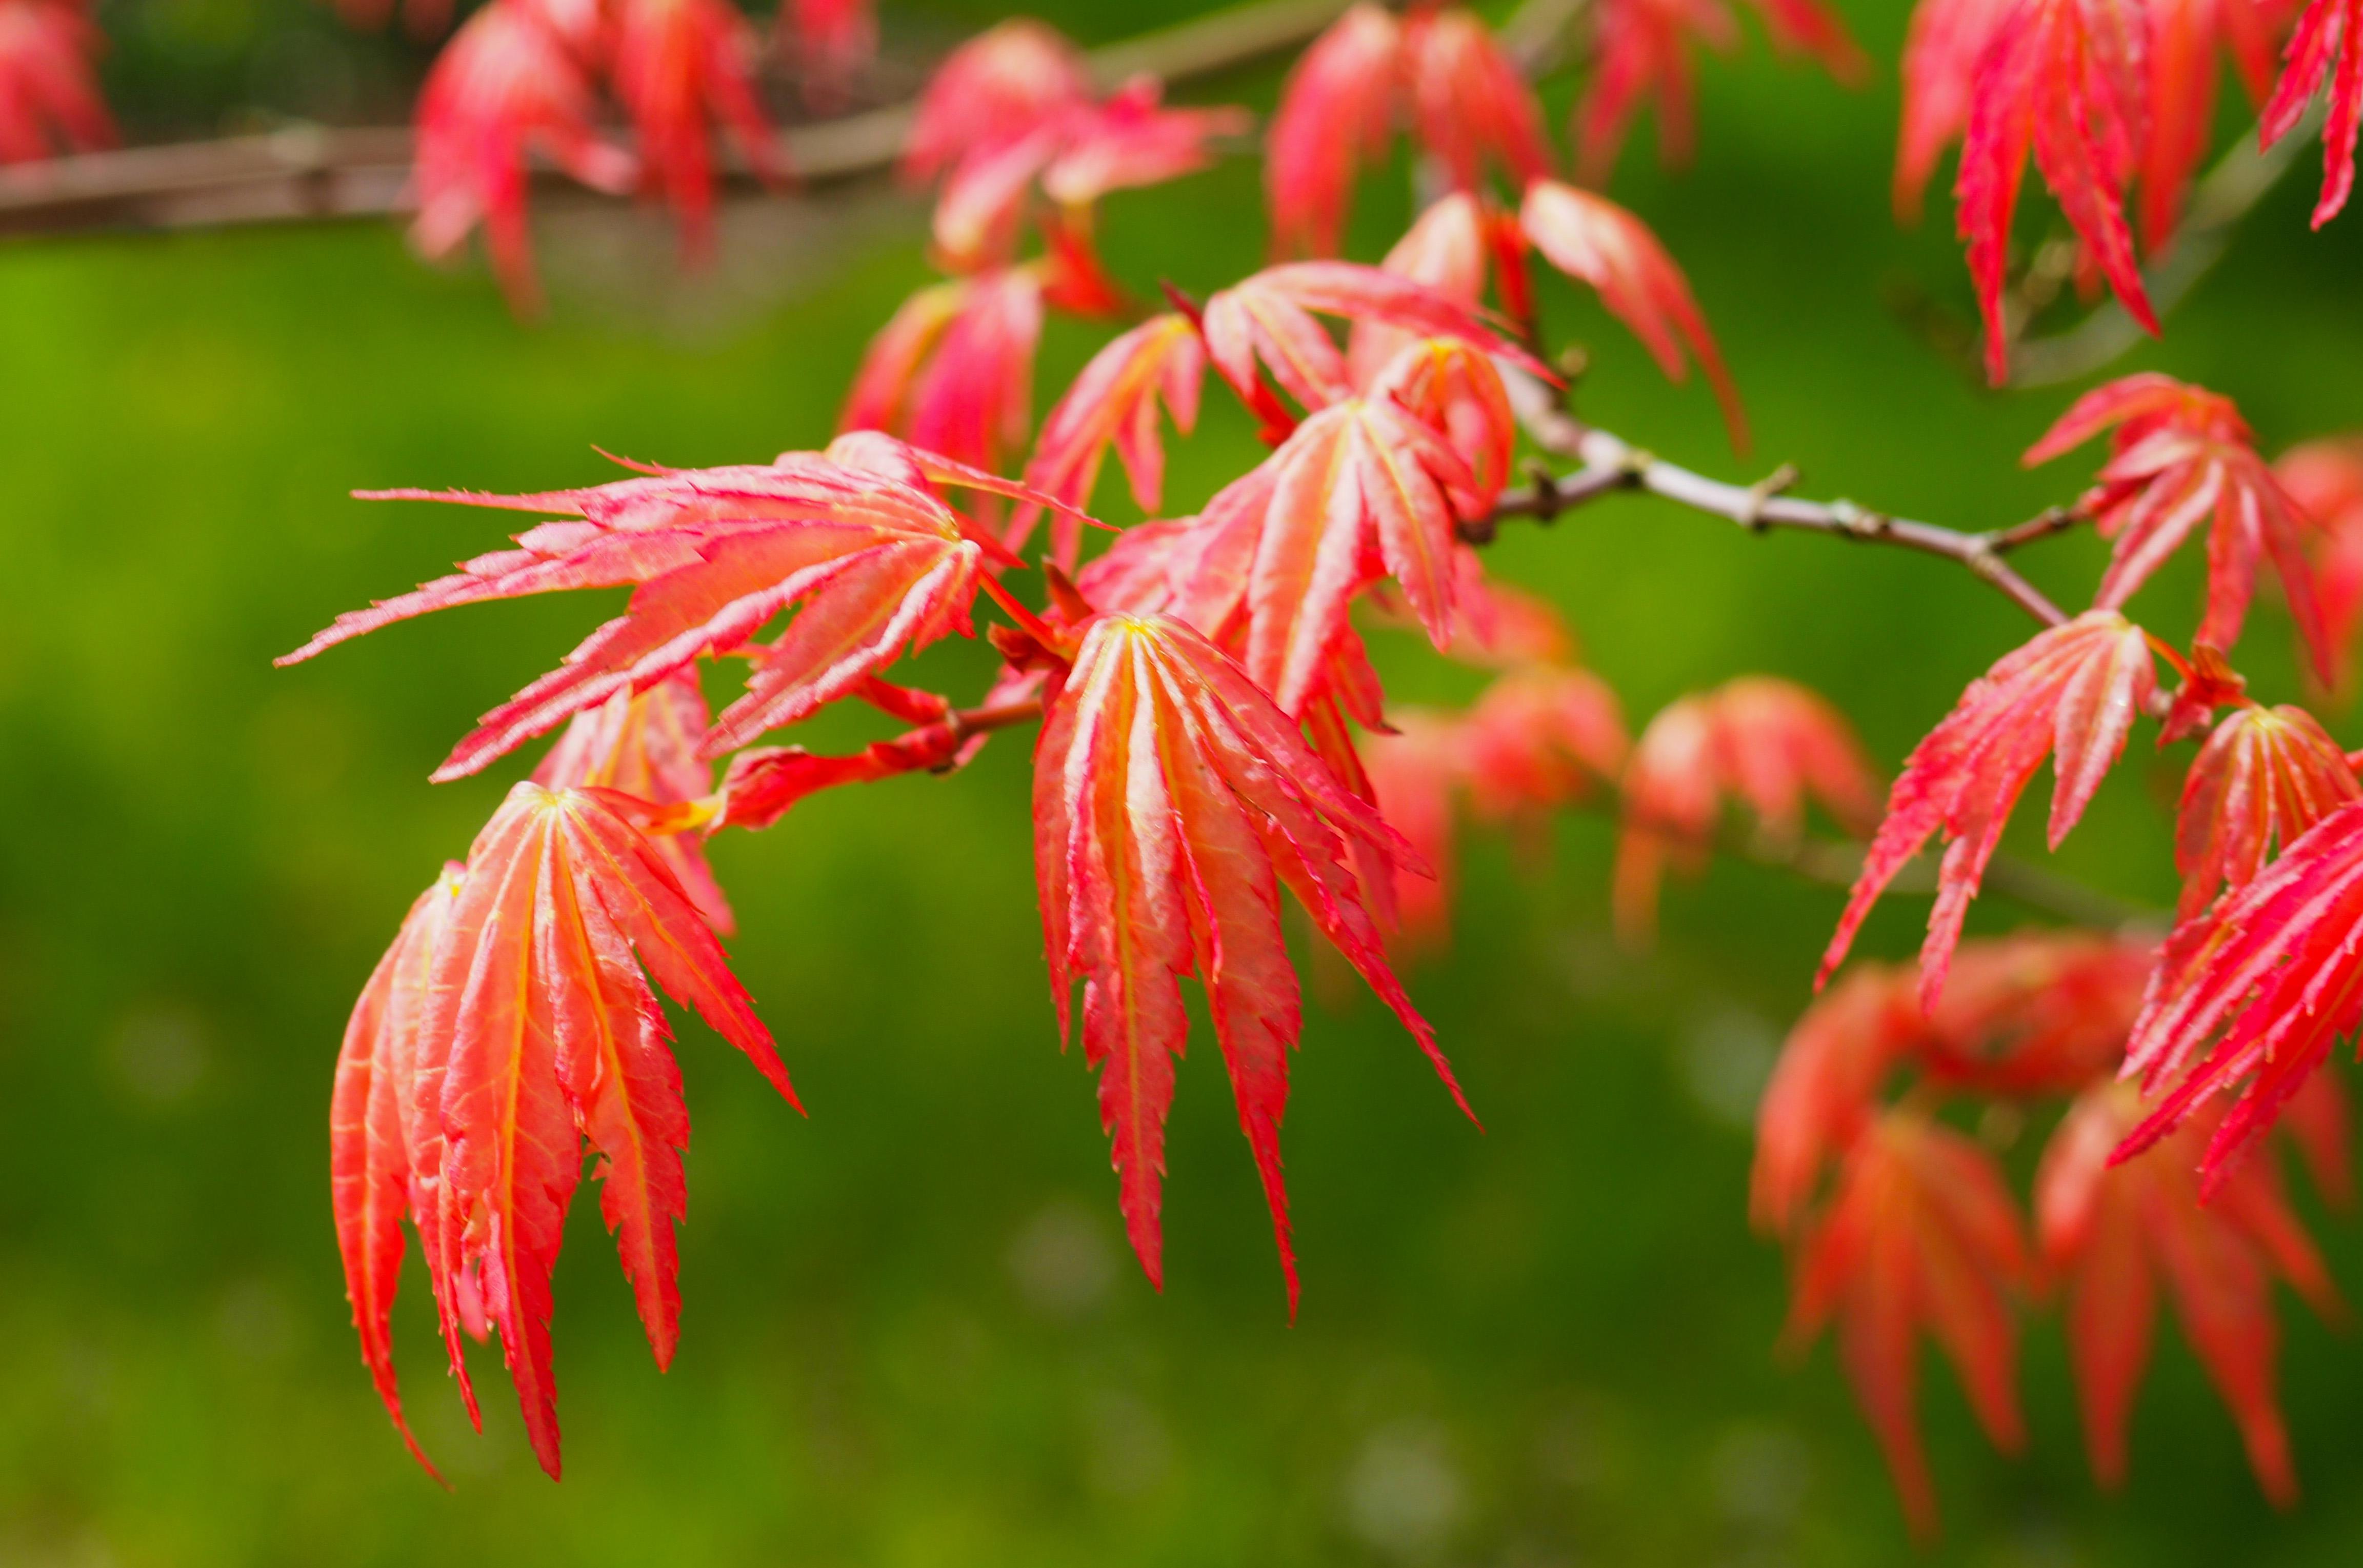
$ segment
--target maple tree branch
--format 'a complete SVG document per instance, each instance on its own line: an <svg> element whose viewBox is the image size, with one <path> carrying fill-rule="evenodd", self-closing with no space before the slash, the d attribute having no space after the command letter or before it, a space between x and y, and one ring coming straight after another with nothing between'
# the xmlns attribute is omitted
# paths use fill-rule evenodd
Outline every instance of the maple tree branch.
<svg viewBox="0 0 2363 1568"><path fill-rule="evenodd" d="M1587 427L1559 410L1528 417L1528 431L1545 448L1581 459L1583 468L1561 476L1536 465L1529 486L1503 492L1488 516L1462 525L1459 536L1471 544L1490 544L1498 520L1526 516L1548 522L1562 512L1616 491L1640 490L1761 534L1776 527L1822 533L1858 542L1892 545L1957 561L2046 625L2061 625L2070 617L2002 559L2008 552L2074 525L2080 517L2069 509L2055 507L2008 528L1975 533L1887 515L1842 498L1825 502L1797 499L1782 493L1797 480L1796 469L1787 464L1754 485L1733 484L1674 465L1603 430Z"/></svg>
<svg viewBox="0 0 2363 1568"><path fill-rule="evenodd" d="M2144 283L2155 311L2161 318L2176 307L2224 254L2235 227L2313 142L2324 113L2318 104L2299 125L2269 149L2262 148L2255 128L2239 137L2196 186L2172 243L2144 270ZM2071 327L2056 334L2021 339L2012 344L2009 387L2042 387L2079 379L2113 361L2145 340L2147 335L2113 298Z"/></svg>
<svg viewBox="0 0 2363 1568"><path fill-rule="evenodd" d="M0 168L0 237L102 228L163 230L384 215L415 211L409 127L335 127L298 123L267 134L71 155ZM1091 51L1086 59L1094 79L1110 87L1142 71L1172 82L1217 72L1295 47L1316 34L1346 8L1348 0L1258 0ZM840 182L884 171L899 157L915 108L904 102L779 132L779 155L806 185ZM736 143L716 149L719 170L736 187L760 189ZM605 202L543 165L535 181L549 192Z"/></svg>

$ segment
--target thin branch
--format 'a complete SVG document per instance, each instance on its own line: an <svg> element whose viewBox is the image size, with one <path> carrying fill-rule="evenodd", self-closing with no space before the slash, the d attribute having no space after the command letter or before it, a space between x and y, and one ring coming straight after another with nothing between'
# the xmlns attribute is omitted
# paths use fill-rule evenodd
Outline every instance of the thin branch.
<svg viewBox="0 0 2363 1568"><path fill-rule="evenodd" d="M159 230L385 215L416 210L411 181L412 134L408 127L338 128L298 124L270 134L70 156L0 168L0 236L69 232L98 228ZM1317 33L1346 8L1347 0L1259 0L1098 50L1087 57L1094 79L1111 85L1143 71L1173 82L1222 72L1294 47ZM782 158L806 185L832 183L882 171L899 157L914 108L906 103L787 129L779 138ZM721 170L733 186L760 190L734 145L720 156ZM583 196L582 188L546 170L537 175L537 186Z"/></svg>
<svg viewBox="0 0 2363 1568"><path fill-rule="evenodd" d="M2300 125L2269 149L2261 148L2255 131L2241 136L2198 184L2171 245L2144 271L2144 284L2156 313L2161 317L2173 311L2222 257L2238 223L2274 186L2319 131L2324 114L2318 105ZM2059 334L2024 339L2013 345L2008 385L2016 388L2040 387L2077 380L2110 363L2145 340L2147 335L2113 299Z"/></svg>
<svg viewBox="0 0 2363 1568"><path fill-rule="evenodd" d="M1781 527L1826 534L1858 542L1891 545L1957 561L2046 625L2059 625L2070 617L2004 561L2005 553L2075 524L2077 515L2056 507L2012 527L1977 534L1889 515L1842 499L1823 502L1780 494L1796 477L1787 466L1752 487L1716 480L1664 460L1607 432L1584 426L1562 412L1554 411L1528 414L1527 427L1540 446L1581 459L1585 466L1566 477L1537 472L1530 486L1503 492L1489 517L1461 529L1462 538L1481 544L1492 541L1499 519L1527 516L1548 521L1563 511L1618 490L1641 490L1758 533Z"/></svg>

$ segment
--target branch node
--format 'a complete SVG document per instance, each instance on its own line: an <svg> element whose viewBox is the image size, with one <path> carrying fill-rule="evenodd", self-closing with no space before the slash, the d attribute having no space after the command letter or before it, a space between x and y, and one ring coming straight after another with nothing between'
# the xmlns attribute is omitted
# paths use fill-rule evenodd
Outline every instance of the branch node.
<svg viewBox="0 0 2363 1568"><path fill-rule="evenodd" d="M1765 503L1774 496L1783 493L1797 483L1801 476L1795 464L1784 461L1773 471L1749 487L1747 499L1736 521L1753 533L1764 533L1769 526L1762 514Z"/></svg>
<svg viewBox="0 0 2363 1568"><path fill-rule="evenodd" d="M1531 459L1527 466L1527 473L1535 493L1534 517L1537 522L1547 525L1554 523L1562 509L1558 476L1547 464L1538 459Z"/></svg>
<svg viewBox="0 0 2363 1568"><path fill-rule="evenodd" d="M1840 498L1829 502L1828 511L1831 518L1847 536L1860 540L1879 539L1890 533L1893 520L1885 514L1861 507L1850 500Z"/></svg>

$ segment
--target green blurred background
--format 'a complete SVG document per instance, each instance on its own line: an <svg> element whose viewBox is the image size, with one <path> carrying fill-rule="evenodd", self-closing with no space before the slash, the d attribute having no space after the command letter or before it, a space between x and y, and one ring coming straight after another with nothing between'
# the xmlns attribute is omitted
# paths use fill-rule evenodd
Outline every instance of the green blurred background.
<svg viewBox="0 0 2363 1568"><path fill-rule="evenodd" d="M577 1203L554 1328L569 1476L541 1477L488 1353L487 1435L467 1436L413 1271L396 1331L416 1419L456 1485L441 1493L404 1457L356 1360L327 1216L324 1104L345 1010L408 901L528 763L438 789L425 775L473 715L545 668L605 610L572 598L475 610L392 630L291 672L268 663L331 616L491 546L495 517L345 500L360 485L544 489L607 476L590 444L680 465L747 460L822 442L864 337L924 275L919 206L882 192L738 219L718 274L674 284L663 228L549 227L552 319L518 326L476 266L427 271L384 225L11 245L0 251L0 1562L150 1563L1875 1563L1909 1553L1884 1472L1826 1350L1781 1364L1782 1260L1745 1227L1749 1109L1836 909L1836 894L1732 864L1670 894L1661 951L1633 959L1606 938L1604 825L1570 819L1539 867L1489 841L1472 848L1454 952L1411 977L1489 1129L1472 1132L1380 1008L1349 989L1309 1020L1285 1141L1306 1295L1292 1328L1249 1163L1210 1045L1184 1064L1171 1135L1167 1292L1152 1294L1122 1248L1089 1077L1055 1043L1028 869L1026 745L1001 740L964 776L847 790L714 849L744 926L733 948L813 1110L801 1121L702 1027L680 1044L695 1126L679 1364L655 1374L593 1204ZM1899 232L1886 210L1893 73L1856 94L1775 59L1757 34L1736 60L1706 62L1697 167L1661 176L1642 135L1617 184L1687 265L1750 403L1764 464L1792 458L1814 491L1975 527L2072 495L2089 458L2027 475L2015 456L2070 395L1980 393L1884 304L1906 285L1967 309L1944 218ZM1638 722L1675 694L1752 668L1795 676L1837 697L1891 764L2025 624L2000 599L1937 562L1803 537L1761 538L1635 499L1504 537L1498 568L1562 603ZM2028 1332L2029 1455L1993 1456L1932 1356L1922 1399L1948 1526L1933 1561L1991 1564L2353 1562L2363 1547L2363 1347L2291 1311L2284 1377L2307 1499L2284 1516L2258 1500L2228 1421L2170 1329L2138 1412L2130 1489L2106 1499L2088 1481L2056 1322ZM2271 445L2363 424L2357 219L2309 237L2302 175L2261 209L2147 363L2232 392ZM164 0L116 8L116 99L149 131L203 132L243 102L315 112L321 50L398 107L417 51L348 41L310 7L257 0ZM1107 211L1109 259L1132 283L1219 287L1260 258L1256 168L1246 160ZM1670 388L1587 299L1549 292L1553 332L1593 346L1584 411L1659 449L1739 477L1703 390ZM2072 872L2162 903L2172 770L2139 752L2062 856ZM1176 453L1172 495L1191 503L1253 460L1247 422L1212 399L1204 433ZM1398 697L1460 701L1471 680L1402 641L1381 652ZM1068 1L1051 19L1097 41L1190 9ZM1370 258L1406 216L1401 168L1365 182L1355 243ZM2028 569L2064 598L2088 591L2099 547L2081 537L2045 545ZM2283 621L2265 613L2243 655L2268 696L2294 696ZM951 38L988 14L888 8L889 38ZM1057 324L1042 357L1047 402L1100 336ZM2186 632L2197 583L2185 569L2147 591L2146 617ZM1875 57L1896 58L1901 4L1847 7ZM929 656L929 679L977 690L988 661L968 646ZM2363 1289L2363 1234L2334 1217L2323 1231L2341 1278ZM1896 899L1864 945L1909 953L1921 910ZM1268 105L1277 74L1264 70L1193 94ZM870 733L849 715L818 726L830 745Z"/></svg>

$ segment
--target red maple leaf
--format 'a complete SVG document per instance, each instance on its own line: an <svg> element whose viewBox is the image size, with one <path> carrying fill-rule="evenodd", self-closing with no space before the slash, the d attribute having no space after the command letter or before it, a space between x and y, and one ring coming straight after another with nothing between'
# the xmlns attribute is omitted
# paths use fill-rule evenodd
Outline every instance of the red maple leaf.
<svg viewBox="0 0 2363 1568"><path fill-rule="evenodd" d="M1454 806L1465 777L1463 721L1457 716L1414 708L1399 708L1389 714L1391 731L1369 734L1362 742L1360 755L1374 801L1387 824L1400 834L1433 875L1421 876L1391 865L1392 905L1397 918L1388 939L1389 950L1399 958L1442 948L1448 940L1457 860Z"/></svg>
<svg viewBox="0 0 2363 1568"><path fill-rule="evenodd" d="M1153 513L1161 505L1164 457L1159 425L1159 400L1181 434L1194 428L1204 365L1204 345L1188 318L1170 313L1159 315L1118 337L1095 354L1044 422L1025 475L1027 485L1076 507L1087 507L1107 450L1113 446L1124 467L1134 498L1143 511ZM1081 528L1062 518L1054 523L1052 557L1063 570L1073 571L1080 552ZM1013 549L1023 546L1039 509L1023 506L1015 512L1004 540Z"/></svg>
<svg viewBox="0 0 2363 1568"><path fill-rule="evenodd" d="M839 419L839 431L884 430L904 436L914 444L988 472L999 469L1005 453L1022 447L1032 429L1032 372L1043 319L1043 284L1036 268L1019 266L923 288L912 296L870 343Z"/></svg>
<svg viewBox="0 0 2363 1568"><path fill-rule="evenodd" d="M2128 1159L2169 1134L2213 1096L2237 1090L2239 1097L2209 1138L2202 1168L2202 1188L2216 1189L2325 1060L2334 1043L2363 1021L2363 960L2352 937L2363 917L2363 802L2349 801L2324 815L2244 887L2229 893L2202 924L2180 931L2127 1046L2126 1071L2140 1074L2147 1089L2172 1087L2114 1156Z"/></svg>
<svg viewBox="0 0 2363 1568"><path fill-rule="evenodd" d="M1961 925L2014 805L2047 756L2053 757L2057 778L2047 836L2054 848L2072 828L2123 748L2135 716L2151 701L2156 678L2145 633L2113 610L2096 610L2043 632L1970 683L1951 712L1916 746L1891 791L1887 810L1818 971L1816 985L1824 983L1844 959L1864 918L1887 883L1939 831L1947 845L1921 964L1923 1001L1932 1009L1940 996Z"/></svg>
<svg viewBox="0 0 2363 1568"><path fill-rule="evenodd" d="M1909 978L1888 966L1862 963L1812 1003L1789 1032L1758 1106L1749 1204L1751 1221L1763 1231L1789 1236L1806 1216L1825 1169L1848 1149L1880 1110L1880 1092L1891 1075L1923 1043L1925 1023L1911 996Z"/></svg>
<svg viewBox="0 0 2363 1568"><path fill-rule="evenodd" d="M782 0L778 28L794 69L804 105L818 114L840 114L851 101L854 79L875 60L879 39L874 0Z"/></svg>
<svg viewBox="0 0 2363 1568"><path fill-rule="evenodd" d="M1552 160L1533 90L1481 18L1463 6L1419 7L1400 23L1383 8L1365 1L1351 7L1308 48L1286 81L1267 137L1265 182L1276 255L1336 254L1358 166L1384 153L1398 120L1405 121L1460 191L1481 190L1489 166L1498 166L1517 184L1549 171Z"/></svg>
<svg viewBox="0 0 2363 1568"><path fill-rule="evenodd" d="M876 469L818 454L787 453L770 465L661 472L587 489L515 496L410 491L372 492L372 498L437 500L562 515L517 536L518 548L483 556L412 592L345 615L281 663L292 663L395 621L464 603L564 590L634 585L627 613L594 632L560 666L491 712L436 773L440 779L471 774L533 735L626 690L645 690L707 655L744 649L766 624L796 604L804 607L774 642L756 647L747 694L720 716L700 750L716 756L850 694L901 652L957 630L966 635L982 560L1000 547L972 536L961 518L931 492ZM1048 503L1050 498L952 465L929 477Z"/></svg>
<svg viewBox="0 0 2363 1568"><path fill-rule="evenodd" d="M1280 933L1278 887L1285 882L1324 933L1394 1010L1459 1099L1432 1033L1395 981L1344 855L1352 839L1401 864L1410 849L1311 752L1298 729L1227 656L1191 628L1164 616L1103 615L1085 622L1072 668L1056 686L1037 744L1035 790L1036 858L1051 980L1064 1035L1073 980L1082 978L1085 1060L1100 1072L1101 1115L1111 1139L1128 1236L1152 1282L1161 1282L1160 1183L1165 1118L1188 1025L1177 980L1199 974L1272 1213L1292 1309L1297 1287L1276 1143L1286 1094L1286 1054L1301 1032L1300 992Z"/></svg>
<svg viewBox="0 0 2363 1568"><path fill-rule="evenodd" d="M645 184L670 202L681 224L684 254L694 259L709 255L712 245L713 167L708 116L727 124L751 168L768 183L778 184L786 172L772 130L760 105L754 72L759 49L752 28L730 0L616 0L612 74L615 92L638 133Z"/></svg>
<svg viewBox="0 0 2363 1568"><path fill-rule="evenodd" d="M1739 31L1721 0L1609 0L1594 12L1594 66L1574 115L1579 178L1592 187L1606 184L1634 117L1646 101L1655 98L1660 160L1670 167L1689 161L1694 143L1694 83L1690 50L1694 40L1725 53L1736 47ZM1858 83L1868 75L1869 62L1835 13L1814 0L1755 0L1779 48L1813 56L1843 83Z"/></svg>
<svg viewBox="0 0 2363 1568"><path fill-rule="evenodd" d="M1958 222L1986 329L1986 369L1996 386L2008 373L2008 339L2002 307L2010 231L2028 153L2090 258L2134 320L2154 335L2159 329L2138 270L2124 205L2147 130L2147 86L2143 72L2148 14L2139 0L2017 0L1976 64L1958 183Z"/></svg>
<svg viewBox="0 0 2363 1568"><path fill-rule="evenodd" d="M96 150L115 145L118 136L98 86L94 63L106 41L76 0L0 0L0 164L41 161L50 157L52 146L76 151Z"/></svg>
<svg viewBox="0 0 2363 1568"><path fill-rule="evenodd" d="M460 1332L498 1331L538 1459L554 1478L560 1467L549 1339L550 1275L586 1141L601 1158L602 1204L660 1367L670 1362L679 1331L674 1226L685 1210L680 1153L689 1135L667 1024L641 969L741 1049L792 1104L795 1099L771 1042L705 922L636 822L650 808L614 791L546 789L520 782L471 847L466 867L422 898L361 996L340 1055L330 1125L338 1231L365 1357L405 1439L391 1363L390 1307L404 1245L397 1222L405 1210L418 1230L452 1365L472 1414L475 1408Z"/></svg>
<svg viewBox="0 0 2363 1568"><path fill-rule="evenodd" d="M1945 148L1963 135L1969 122L1976 69L1993 35L2008 15L2015 0L1919 0L1911 16L1901 69L1903 95L1892 194L1897 218L1908 222L1918 217L1925 187Z"/></svg>
<svg viewBox="0 0 2363 1568"><path fill-rule="evenodd" d="M1922 1024L1921 1064L1934 1080L1948 1088L1994 1097L2025 1098L2071 1094L2117 1068L2158 955L2153 944L2097 933L2037 931L1960 944L1944 996ZM1912 976L1898 974L1899 992L1910 995Z"/></svg>
<svg viewBox="0 0 2363 1568"><path fill-rule="evenodd" d="M2304 516L2257 452L2252 433L2229 399L2158 373L2146 371L2110 383L2080 397L2024 457L2029 466L2052 459L2113 427L2110 459L2079 504L2115 548L2094 603L2101 608L2121 607L2167 558L2209 519L2207 605L2196 640L2226 650L2238 641L2260 560L2269 558L2283 584L2291 611L2324 680L2332 678L2335 653L2321 615L2304 545Z"/></svg>
<svg viewBox="0 0 2363 1568"><path fill-rule="evenodd" d="M2305 443L2288 450L2274 463L2273 475L2302 513L2315 525L2304 536L2323 635L2334 658L2334 690L2347 689L2357 630L2363 623L2363 443L2349 437Z"/></svg>
<svg viewBox="0 0 2363 1568"><path fill-rule="evenodd" d="M2291 11L2287 0L2145 0L2149 24L2147 55L2150 121L2140 160L2142 239L2153 250L2167 244L2180 216L2193 172L2206 155L2213 126L2219 45L2231 61L2253 105L2265 104L2272 76L2275 49Z"/></svg>
<svg viewBox="0 0 2363 1568"><path fill-rule="evenodd" d="M1952 1360L1975 1413L1995 1445L2008 1453L2023 1446L2024 1433L2014 1386L2016 1333L2009 1298L2031 1285L2031 1271L2016 1208L1991 1158L1974 1143L1915 1112L1896 1109L1866 1121L1847 1152L1836 1192L1799 1242L1787 1342L1802 1346L1836 1320L1840 1361L1890 1464L1914 1533L1925 1541L1936 1529L1936 1500L1916 1425L1916 1336L1925 1329Z"/></svg>
<svg viewBox="0 0 2363 1568"><path fill-rule="evenodd" d="M1544 813L1586 799L1604 786L1613 787L1624 770L1630 747L1619 701L1606 683L1589 670L1569 668L1535 667L1509 671L1490 684L1467 714L1460 741L1472 806L1479 817L1493 822L1533 822Z"/></svg>
<svg viewBox="0 0 2363 1568"><path fill-rule="evenodd" d="M605 788L661 807L701 801L714 795L712 766L697 753L710 727L707 706L693 666L638 692L619 690L599 707L578 712L531 777L546 789ZM695 834L685 831L664 834L650 842L718 935L735 933L735 917Z"/></svg>
<svg viewBox="0 0 2363 1568"><path fill-rule="evenodd" d="M1791 681L1746 676L1710 692L1682 698L1660 712L1642 734L1623 778L1624 813L1614 878L1614 899L1619 929L1628 941L1645 944L1654 931L1659 885L1666 863L1695 867L1711 847L1726 798L1747 805L1772 841L1792 844L1802 832L1807 798L1817 801L1845 826L1864 829L1875 815L1875 778L1848 723L1823 699Z"/></svg>
<svg viewBox="0 0 2363 1568"><path fill-rule="evenodd" d="M1026 17L999 23L956 49L930 78L918 101L904 148L901 170L913 182L933 181L965 160L1023 139L1072 106L1089 101L1093 94L1085 64L1077 48L1053 28Z"/></svg>
<svg viewBox="0 0 2363 1568"><path fill-rule="evenodd" d="M1204 309L1202 329L1214 366L1276 436L1285 435L1294 421L1261 377L1267 369L1278 386L1310 412L1352 396L1357 387L1346 357L1315 313L1398 329L1416 337L1458 339L1550 380L1549 372L1525 352L1493 331L1475 310L1414 281L1374 267L1337 261L1306 261L1270 267L1213 296Z"/></svg>
<svg viewBox="0 0 2363 1568"><path fill-rule="evenodd" d="M1669 379L1681 383L1689 373L1685 348L1697 358L1721 406L1734 447L1745 451L1749 444L1745 414L1712 336L1683 274L1648 228L1632 214L1606 199L1554 181L1537 181L1527 189L1520 215L1524 234L1555 268L1592 286L1610 313L1638 337Z"/></svg>
<svg viewBox="0 0 2363 1568"><path fill-rule="evenodd" d="M2261 141L2268 149L2297 127L2318 93L2328 83L2328 115L2322 131L2325 175L2311 223L2318 230L2343 209L2353 188L2357 129L2363 127L2363 42L2357 39L2358 25L2363 25L2363 5L2357 0L2309 0L2286 49L2282 72L2260 117Z"/></svg>
<svg viewBox="0 0 2363 1568"><path fill-rule="evenodd" d="M549 19L551 8L517 0L496 0L471 16L441 51L420 91L416 112L417 215L411 231L412 242L429 258L449 253L481 222L494 269L513 308L525 315L538 311L541 297L532 266L527 212L530 156L547 157L588 187L616 193L628 190L638 171L633 157L602 141L594 127L596 102L594 88L565 34Z"/></svg>
<svg viewBox="0 0 2363 1568"><path fill-rule="evenodd" d="M2237 708L2222 722L2202 745L2187 776L2177 819L2176 865L2185 882L2179 912L2183 922L2196 917L2226 886L2235 890L2252 882L2278 846L2286 846L2333 810L2363 796L2346 755L2308 712L2291 705L2269 708L2251 703Z"/></svg>
<svg viewBox="0 0 2363 1568"><path fill-rule="evenodd" d="M2068 1330L2092 1469L2102 1485L2115 1489L2126 1474L2126 1437L2135 1397L2149 1356L2160 1281L2175 1304L2185 1336L2234 1415L2259 1485L2277 1506L2293 1503L2298 1490L2274 1386L2279 1335L2270 1290L2275 1275L2290 1282L2325 1319L2343 1320L2344 1305L2267 1160L2247 1162L2203 1201L2191 1168L2210 1130L2204 1120L2190 1123L2145 1157L2117 1165L2109 1156L2143 1115L2140 1098L2129 1084L2096 1086L2079 1098L2051 1140L2036 1179L2036 1206L2042 1253L2066 1285Z"/></svg>

